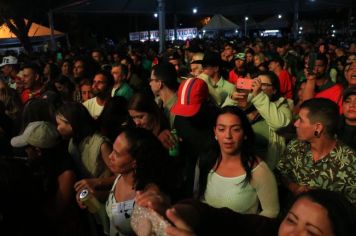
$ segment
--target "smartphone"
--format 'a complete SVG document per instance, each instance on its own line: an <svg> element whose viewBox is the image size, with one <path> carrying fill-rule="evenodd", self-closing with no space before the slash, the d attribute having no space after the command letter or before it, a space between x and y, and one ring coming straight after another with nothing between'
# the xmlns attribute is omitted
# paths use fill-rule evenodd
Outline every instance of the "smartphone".
<svg viewBox="0 0 356 236"><path fill-rule="evenodd" d="M148 208L142 207L141 207L136 204L132 213L131 220L131 225L137 236L149 236L153 235L160 236L168 236L165 232L166 227L170 226L171 224L165 219L163 217L153 210Z"/></svg>
<svg viewBox="0 0 356 236"><path fill-rule="evenodd" d="M253 79L252 81L252 79L240 78L238 80L237 78L236 84L236 88L240 90L250 90L248 91L252 90Z"/></svg>

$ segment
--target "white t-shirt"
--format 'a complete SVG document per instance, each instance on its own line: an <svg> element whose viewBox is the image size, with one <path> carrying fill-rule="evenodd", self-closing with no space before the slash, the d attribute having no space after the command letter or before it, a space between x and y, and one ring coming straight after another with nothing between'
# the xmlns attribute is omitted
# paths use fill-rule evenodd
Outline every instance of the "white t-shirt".
<svg viewBox="0 0 356 236"><path fill-rule="evenodd" d="M83 104L87 109L92 117L95 119L97 119L103 110L104 106L99 105L96 100L96 97L94 97L84 102Z"/></svg>

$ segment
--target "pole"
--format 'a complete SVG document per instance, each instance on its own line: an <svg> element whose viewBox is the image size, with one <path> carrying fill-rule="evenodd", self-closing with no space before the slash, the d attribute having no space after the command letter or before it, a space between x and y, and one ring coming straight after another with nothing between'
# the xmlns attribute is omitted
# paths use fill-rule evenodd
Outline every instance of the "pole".
<svg viewBox="0 0 356 236"><path fill-rule="evenodd" d="M244 19L245 21L245 37L247 37L247 21L250 19L246 16Z"/></svg>
<svg viewBox="0 0 356 236"><path fill-rule="evenodd" d="M50 46L51 51L56 51L57 49L55 40L54 31L53 13L53 12L51 9L48 13L49 21L50 30L51 34L51 48Z"/></svg>
<svg viewBox="0 0 356 236"><path fill-rule="evenodd" d="M165 49L165 0L158 0L158 6L159 24L159 52L162 53Z"/></svg>
<svg viewBox="0 0 356 236"><path fill-rule="evenodd" d="M299 0L294 0L294 23L293 21L294 29L294 38L297 39L299 30L299 21L298 23L299 19Z"/></svg>
<svg viewBox="0 0 356 236"><path fill-rule="evenodd" d="M177 26L178 20L176 12L174 15L174 39L177 40L178 40L177 36L178 38L177 30Z"/></svg>
<svg viewBox="0 0 356 236"><path fill-rule="evenodd" d="M245 18L245 37L247 37L247 20Z"/></svg>

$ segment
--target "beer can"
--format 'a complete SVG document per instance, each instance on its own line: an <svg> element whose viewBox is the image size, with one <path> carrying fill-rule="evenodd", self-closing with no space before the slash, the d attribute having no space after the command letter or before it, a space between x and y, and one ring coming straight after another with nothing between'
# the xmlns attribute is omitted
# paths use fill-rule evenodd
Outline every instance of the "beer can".
<svg viewBox="0 0 356 236"><path fill-rule="evenodd" d="M177 142L175 146L169 149L169 156L175 157L179 155L179 142ZM173 129L171 132L172 136L174 136L177 141L178 139L178 135L176 129Z"/></svg>
<svg viewBox="0 0 356 236"><path fill-rule="evenodd" d="M82 203L86 206L89 212L94 213L98 212L100 208L100 203L95 196L92 195L88 190L89 189L83 189L80 193L79 198Z"/></svg>

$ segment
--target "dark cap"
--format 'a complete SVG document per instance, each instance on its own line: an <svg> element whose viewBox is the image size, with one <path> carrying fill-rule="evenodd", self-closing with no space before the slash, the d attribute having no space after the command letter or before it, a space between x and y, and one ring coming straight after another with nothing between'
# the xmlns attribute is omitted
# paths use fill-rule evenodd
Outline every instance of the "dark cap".
<svg viewBox="0 0 356 236"><path fill-rule="evenodd" d="M343 102L351 95L356 95L356 86L354 86L346 88L343 92Z"/></svg>
<svg viewBox="0 0 356 236"><path fill-rule="evenodd" d="M214 52L209 52L205 54L201 64L202 64L203 67L211 66L213 67L217 67L221 65L221 58L219 54Z"/></svg>
<svg viewBox="0 0 356 236"><path fill-rule="evenodd" d="M203 50L199 45L195 44L191 44L186 50L192 52L192 53L203 52Z"/></svg>
<svg viewBox="0 0 356 236"><path fill-rule="evenodd" d="M167 58L169 59L167 60L177 60L181 59L181 56L176 52L172 52L174 53L169 54Z"/></svg>

